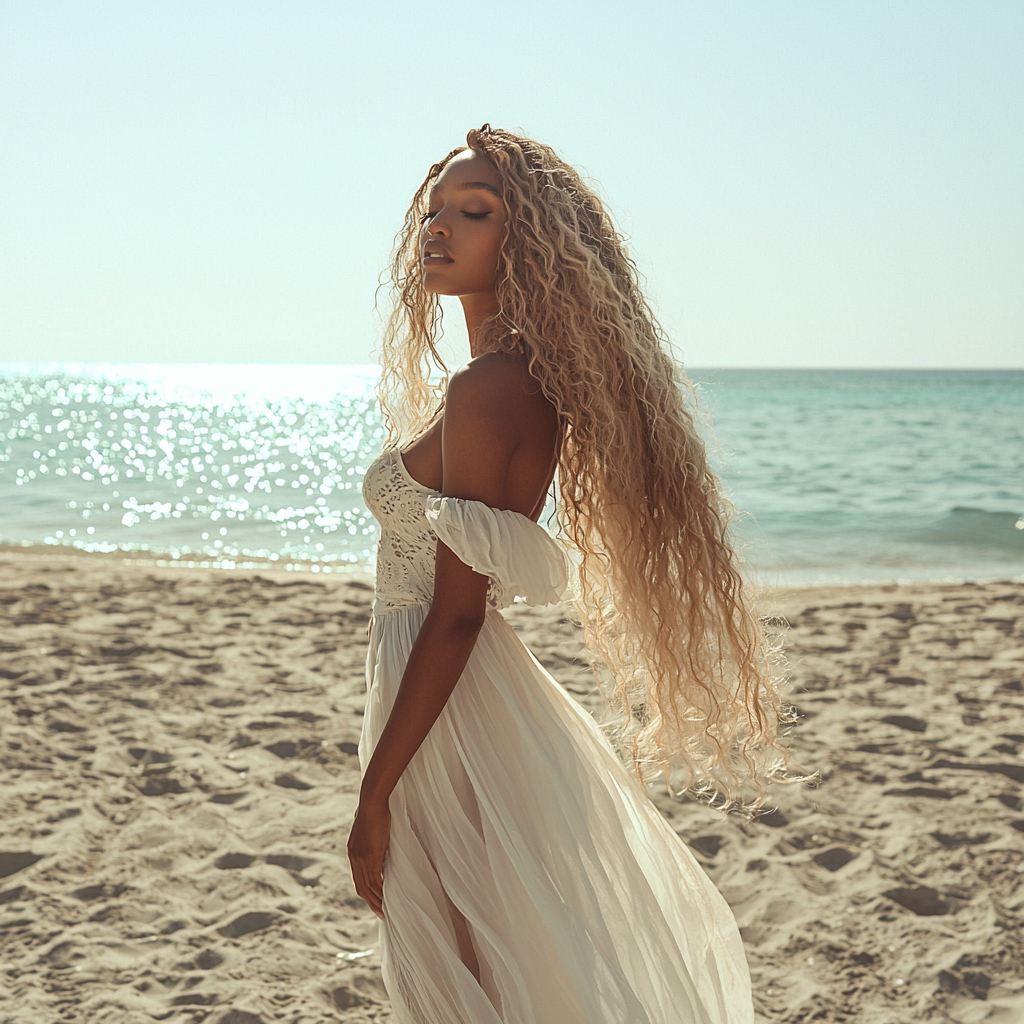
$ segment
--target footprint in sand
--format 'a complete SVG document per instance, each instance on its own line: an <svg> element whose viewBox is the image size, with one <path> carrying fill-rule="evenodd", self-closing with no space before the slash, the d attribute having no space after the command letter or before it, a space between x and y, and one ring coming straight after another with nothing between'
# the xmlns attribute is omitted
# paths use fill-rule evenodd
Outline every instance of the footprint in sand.
<svg viewBox="0 0 1024 1024"><path fill-rule="evenodd" d="M313 785L309 784L289 773L286 773L275 777L274 781L276 785L281 787L303 791L307 791L313 789Z"/></svg>
<svg viewBox="0 0 1024 1024"><path fill-rule="evenodd" d="M213 794L210 798L210 802L223 805L230 805L235 803L248 794L246 789L241 791L232 791Z"/></svg>
<svg viewBox="0 0 1024 1024"><path fill-rule="evenodd" d="M215 1024L265 1024L264 1019L259 1015L249 1011L237 1009L230 1009L223 1015L216 1020Z"/></svg>
<svg viewBox="0 0 1024 1024"><path fill-rule="evenodd" d="M352 972L344 986L337 987L331 991L331 997L335 1007L340 1010L346 1010L379 1005L387 999L382 983L378 974L367 971Z"/></svg>
<svg viewBox="0 0 1024 1024"><path fill-rule="evenodd" d="M176 969L184 972L199 970L205 971L212 970L224 963L225 958L215 951L210 949L205 949L193 958L176 964Z"/></svg>
<svg viewBox="0 0 1024 1024"><path fill-rule="evenodd" d="M921 719L912 716L904 715L889 715L879 719L882 723L894 726L903 730L912 732L921 733L925 732L927 728L927 722Z"/></svg>
<svg viewBox="0 0 1024 1024"><path fill-rule="evenodd" d="M724 837L716 834L701 836L688 840L688 845L693 849L710 859L715 857L724 843Z"/></svg>
<svg viewBox="0 0 1024 1024"><path fill-rule="evenodd" d="M256 861L256 857L248 854L231 852L223 855L214 861L214 866L219 869L223 870L238 869L244 869L249 867Z"/></svg>
<svg viewBox="0 0 1024 1024"><path fill-rule="evenodd" d="M322 748L321 743L303 739L296 740L281 740L264 746L263 748L281 759L287 759L307 757L320 752Z"/></svg>
<svg viewBox="0 0 1024 1024"><path fill-rule="evenodd" d="M857 858L858 853L841 847L835 847L815 854L812 859L815 863L831 872L835 872Z"/></svg>
<svg viewBox="0 0 1024 1024"><path fill-rule="evenodd" d="M225 925L217 929L217 933L227 938L237 938L272 927L282 919L282 915L266 911L249 911L240 915Z"/></svg>
<svg viewBox="0 0 1024 1024"><path fill-rule="evenodd" d="M940 831L935 831L929 834L943 846L949 849L956 849L972 845L980 845L988 842L993 838L991 833L972 834L964 831L960 831L950 834Z"/></svg>
<svg viewBox="0 0 1024 1024"><path fill-rule="evenodd" d="M882 895L918 916L941 916L950 912L950 904L935 888L924 886L914 886L887 890Z"/></svg>
<svg viewBox="0 0 1024 1024"><path fill-rule="evenodd" d="M0 851L0 878L4 878L14 874L36 863L42 858L43 854L36 854L30 851Z"/></svg>

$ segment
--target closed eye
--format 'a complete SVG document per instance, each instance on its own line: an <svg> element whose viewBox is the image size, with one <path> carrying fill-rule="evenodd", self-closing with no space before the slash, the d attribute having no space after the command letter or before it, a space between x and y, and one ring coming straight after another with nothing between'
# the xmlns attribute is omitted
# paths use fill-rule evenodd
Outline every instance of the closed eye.
<svg viewBox="0 0 1024 1024"><path fill-rule="evenodd" d="M490 215L491 211L477 212L461 211L464 216L470 219L481 219ZM436 215L438 211L429 211L421 216L419 222L421 225L426 223Z"/></svg>

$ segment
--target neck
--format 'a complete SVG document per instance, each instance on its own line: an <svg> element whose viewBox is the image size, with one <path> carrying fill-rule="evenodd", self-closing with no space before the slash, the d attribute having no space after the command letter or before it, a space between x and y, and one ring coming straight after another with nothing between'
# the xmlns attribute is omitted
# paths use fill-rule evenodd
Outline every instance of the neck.
<svg viewBox="0 0 1024 1024"><path fill-rule="evenodd" d="M482 329L485 322L499 312L500 307L495 292L488 293L477 293L460 296L466 322L470 343L471 356L476 357L488 349L483 348Z"/></svg>

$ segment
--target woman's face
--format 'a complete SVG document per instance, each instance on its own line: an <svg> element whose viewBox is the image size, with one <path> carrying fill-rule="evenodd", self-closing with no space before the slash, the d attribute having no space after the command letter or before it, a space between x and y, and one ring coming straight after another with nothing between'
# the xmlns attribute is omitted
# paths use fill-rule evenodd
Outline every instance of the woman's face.
<svg viewBox="0 0 1024 1024"><path fill-rule="evenodd" d="M468 150L453 158L438 177L430 194L429 207L420 232L419 247L424 286L427 292L462 297L475 294L494 293L499 252L505 229L506 211L501 195L501 181L497 171L485 157Z"/></svg>

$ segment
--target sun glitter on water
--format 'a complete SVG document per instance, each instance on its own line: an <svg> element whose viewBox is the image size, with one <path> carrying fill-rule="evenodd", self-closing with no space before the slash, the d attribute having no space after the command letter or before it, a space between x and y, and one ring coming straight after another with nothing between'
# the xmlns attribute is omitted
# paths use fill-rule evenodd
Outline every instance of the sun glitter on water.
<svg viewBox="0 0 1024 1024"><path fill-rule="evenodd" d="M307 368L311 381L272 381L252 367L233 368L219 380L216 367L199 387L149 369L145 381L132 379L127 366L119 373L77 375L70 371L9 376L0 381L0 436L7 440L3 532L7 538L94 551L150 551L178 560L296 559L328 568L365 567L372 559L377 527L361 500L360 486L365 467L380 448L382 433L372 392L375 368L339 367L329 388L315 368Z"/></svg>

